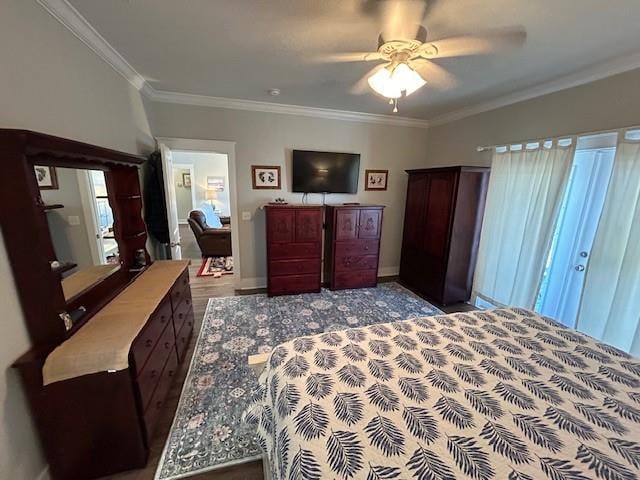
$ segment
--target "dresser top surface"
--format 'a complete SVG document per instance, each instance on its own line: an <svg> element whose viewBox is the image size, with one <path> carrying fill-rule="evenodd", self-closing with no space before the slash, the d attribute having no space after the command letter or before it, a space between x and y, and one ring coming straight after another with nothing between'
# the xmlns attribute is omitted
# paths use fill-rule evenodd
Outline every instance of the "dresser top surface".
<svg viewBox="0 0 640 480"><path fill-rule="evenodd" d="M298 204L292 203L280 204L271 203L264 205L264 208L272 208L281 209L292 208L296 209L307 208L312 208L316 209L319 208L323 208L323 204Z"/></svg>
<svg viewBox="0 0 640 480"><path fill-rule="evenodd" d="M73 336L61 344L47 357L43 370L43 379L45 384L87 374L128 368L129 351L133 342L156 309L169 292L176 281L189 265L190 260L156 261L92 318Z"/></svg>

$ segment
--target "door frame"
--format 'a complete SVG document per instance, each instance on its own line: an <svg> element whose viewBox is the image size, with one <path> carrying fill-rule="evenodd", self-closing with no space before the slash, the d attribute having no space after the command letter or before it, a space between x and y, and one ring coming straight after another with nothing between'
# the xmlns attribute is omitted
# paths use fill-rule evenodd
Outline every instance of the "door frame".
<svg viewBox="0 0 640 480"><path fill-rule="evenodd" d="M171 150L193 151L226 154L228 163L229 189L231 224L232 252L234 264L234 273L233 278L234 288L238 289L241 285L241 262L239 240L239 216L237 190L237 171L235 147L237 142L200 139L193 139L170 137L155 137L158 144L162 144Z"/></svg>
<svg viewBox="0 0 640 480"><path fill-rule="evenodd" d="M194 164L182 163L177 163L173 162L173 168L184 169L188 169L190 173L192 183L191 190L191 210L196 209L196 204L195 183L194 185L195 177L195 171ZM183 222L178 217L178 224L188 224L186 217Z"/></svg>
<svg viewBox="0 0 640 480"><path fill-rule="evenodd" d="M85 223L84 223L89 242L89 246L92 259L95 265L99 265L104 263L104 252L101 246L101 240L97 222L97 215L95 194L91 180L89 170L81 169L77 169L77 178Z"/></svg>

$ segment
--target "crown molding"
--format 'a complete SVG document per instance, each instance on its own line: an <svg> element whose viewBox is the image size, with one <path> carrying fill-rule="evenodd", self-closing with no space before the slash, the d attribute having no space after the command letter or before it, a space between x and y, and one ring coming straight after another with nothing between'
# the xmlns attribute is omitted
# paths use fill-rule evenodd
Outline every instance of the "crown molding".
<svg viewBox="0 0 640 480"><path fill-rule="evenodd" d="M153 89L147 82L142 89L142 93L155 102L209 107L270 113L275 113L347 121L421 128L428 128L430 122L426 120L388 115L367 113L333 109L267 102L181 93Z"/></svg>
<svg viewBox="0 0 640 480"><path fill-rule="evenodd" d="M439 126L481 113L493 110L574 87L600 80L635 69L640 68L640 53L638 52L597 64L551 81L547 82L484 102L447 113L429 120L430 127Z"/></svg>
<svg viewBox="0 0 640 480"><path fill-rule="evenodd" d="M136 88L141 89L145 83L145 79L103 38L83 16L66 0L37 0L39 4L95 53L99 56L117 72L119 73Z"/></svg>

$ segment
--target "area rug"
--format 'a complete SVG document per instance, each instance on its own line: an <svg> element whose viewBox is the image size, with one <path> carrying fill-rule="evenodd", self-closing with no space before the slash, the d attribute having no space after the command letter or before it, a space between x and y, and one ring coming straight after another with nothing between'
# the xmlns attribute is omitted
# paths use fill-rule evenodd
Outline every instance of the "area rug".
<svg viewBox="0 0 640 480"><path fill-rule="evenodd" d="M210 298L176 413L156 474L156 480L176 479L261 458L254 428L240 421L242 414L249 404L251 392L257 385L257 378L247 365L247 355L269 351L275 346L292 338L360 326L439 314L440 310L395 283L385 283L376 288L336 291L324 290L320 293L268 298L265 294L216 298Z"/></svg>
<svg viewBox="0 0 640 480"><path fill-rule="evenodd" d="M217 256L215 257L207 257L203 258L202 263L197 273L197 277L210 276L219 277L219 276L233 273L233 256Z"/></svg>

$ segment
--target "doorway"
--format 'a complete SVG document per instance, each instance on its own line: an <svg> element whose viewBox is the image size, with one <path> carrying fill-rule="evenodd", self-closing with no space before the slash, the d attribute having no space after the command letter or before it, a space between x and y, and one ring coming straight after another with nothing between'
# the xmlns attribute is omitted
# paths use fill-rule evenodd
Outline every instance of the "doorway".
<svg viewBox="0 0 640 480"><path fill-rule="evenodd" d="M109 263L117 263L119 259L119 252L113 229L113 213L109 203L105 175L103 171L93 170L77 170L79 190L83 208L82 207L92 260L97 265Z"/></svg>
<svg viewBox="0 0 640 480"><path fill-rule="evenodd" d="M162 156L163 171L172 173L164 176L164 182L170 238L171 259L188 258L192 260L192 271L194 275L215 279L221 278L238 286L241 266L238 233L238 216L236 187L235 142L167 138L157 138ZM197 211L192 216L188 213L193 210ZM185 178L190 186L185 188ZM189 193L191 198L190 202L185 193ZM202 237L203 229L208 231ZM179 199L180 194L185 198ZM190 205L189 212L185 212Z"/></svg>
<svg viewBox="0 0 640 480"><path fill-rule="evenodd" d="M609 134L579 138L571 171L558 218L551 247L542 280L535 308L536 311L555 319L574 329L582 293L587 267L613 167L615 152L616 134Z"/></svg>
<svg viewBox="0 0 640 480"><path fill-rule="evenodd" d="M187 219L191 211L197 207L196 192L194 182L196 181L194 164L173 163L173 181L176 194L176 205L178 217L178 223L181 225L188 225Z"/></svg>

